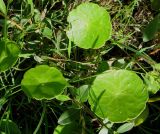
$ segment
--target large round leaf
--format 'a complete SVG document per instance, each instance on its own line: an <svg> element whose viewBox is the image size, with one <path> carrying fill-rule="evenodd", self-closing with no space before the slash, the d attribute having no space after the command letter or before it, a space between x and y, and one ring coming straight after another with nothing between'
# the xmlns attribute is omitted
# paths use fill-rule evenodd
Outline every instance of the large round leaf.
<svg viewBox="0 0 160 134"><path fill-rule="evenodd" d="M40 100L43 99L51 99L58 95L62 93L64 89L67 85L67 83L65 79L62 75L61 72L57 69L53 67L50 67L46 65L42 65L38 66L29 70L25 73L24 77L21 83L22 90L29 96L36 99Z"/></svg>
<svg viewBox="0 0 160 134"><path fill-rule="evenodd" d="M99 117L104 118L108 118L110 121L115 122L123 122L128 121L135 118L139 115L140 115L146 106L146 103L148 99L148 93L146 89L144 89L143 81L137 76L134 72L125 70L110 70L112 71L104 72L104 73L97 76L94 81L90 91L89 103L90 103L92 111L94 111Z"/></svg>
<svg viewBox="0 0 160 134"><path fill-rule="evenodd" d="M18 58L19 52L20 54L20 50L19 48L14 42L8 41L0 41L0 72L5 71L12 67L16 62Z"/></svg>
<svg viewBox="0 0 160 134"><path fill-rule="evenodd" d="M93 3L84 3L80 5L75 9L73 10L69 13L68 19L67 19L71 26L71 27L69 31L67 31L67 35L70 40L72 41L78 46L85 49L92 48L94 49L102 47L109 38L110 38L112 29L109 13L103 8Z"/></svg>

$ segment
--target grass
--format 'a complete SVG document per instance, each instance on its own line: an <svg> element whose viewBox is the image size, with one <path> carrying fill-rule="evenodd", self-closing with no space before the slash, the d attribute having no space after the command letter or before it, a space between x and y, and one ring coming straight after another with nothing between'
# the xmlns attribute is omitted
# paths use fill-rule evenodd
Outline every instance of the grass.
<svg viewBox="0 0 160 134"><path fill-rule="evenodd" d="M4 73L0 73L0 112L1 120L5 118L14 121L19 127L23 134L51 134L57 125L57 121L62 112L73 106L70 102L65 103L55 100L43 102L30 99L21 91L20 83L23 76L26 71L38 64L47 64L51 66L55 66L63 72L64 76L71 80L73 84L72 86L79 87L81 84L92 83L92 76L97 75L97 69L102 62L108 62L110 68L114 68L113 63L118 62L119 59L123 59L127 64L126 68L130 68L137 72L144 73L152 70L151 65L160 61L160 39L156 38L153 40L146 43L142 42L142 32L148 22L155 16L156 12L151 9L150 2L145 0L134 0L130 1L119 0L115 1L109 0L93 0L91 1L97 3L107 9L111 15L113 28L113 35L110 41L108 41L104 47L97 50L83 50L72 45L72 50L69 58L68 53L68 39L66 36L65 32L68 28L67 18L69 11L70 11L85 0L51 0L49 1L45 0L41 1L35 0L33 5L28 3L27 0L22 1L20 0L15 1L9 7L7 19L9 23L8 32L8 38L16 42L21 47L22 51L21 56L14 67ZM130 134L140 134L159 133L159 110L160 108L157 102L149 104L150 112L148 119L141 125L128 132ZM83 129L88 131L87 134L92 133L97 133L94 127L99 128L100 124L98 120L94 121L95 116L92 117L88 116L88 112L81 114L82 117L81 121L83 125ZM0 29L3 30L3 20L4 16L0 13ZM115 68L124 68L121 66L115 66ZM71 97L73 95L66 90L66 91ZM155 96L159 96L158 92ZM0 35L2 38L2 31ZM104 69L108 67L105 65Z"/></svg>

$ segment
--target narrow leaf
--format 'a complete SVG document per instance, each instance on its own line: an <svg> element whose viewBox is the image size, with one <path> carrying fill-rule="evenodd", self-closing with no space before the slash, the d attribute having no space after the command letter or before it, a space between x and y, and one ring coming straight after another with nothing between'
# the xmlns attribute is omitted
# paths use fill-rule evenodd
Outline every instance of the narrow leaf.
<svg viewBox="0 0 160 134"><path fill-rule="evenodd" d="M4 1L2 0L0 0L0 11L5 15L7 15L6 7Z"/></svg>

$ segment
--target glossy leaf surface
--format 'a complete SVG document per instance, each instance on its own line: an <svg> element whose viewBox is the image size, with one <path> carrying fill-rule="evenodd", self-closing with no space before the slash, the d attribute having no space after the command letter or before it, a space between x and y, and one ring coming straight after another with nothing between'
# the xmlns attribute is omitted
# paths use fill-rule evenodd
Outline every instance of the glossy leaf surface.
<svg viewBox="0 0 160 134"><path fill-rule="evenodd" d="M110 121L115 122L123 122L128 121L137 117L144 109L146 105L146 103L148 99L148 93L146 89L144 89L144 85L142 80L134 72L125 70L110 70L112 71L104 72L104 73L97 76L94 81L90 90L90 93L89 102L91 106L92 111L94 111L99 117L104 118L108 118Z"/></svg>
<svg viewBox="0 0 160 134"><path fill-rule="evenodd" d="M75 9L70 12L68 17L67 19L71 26L71 27L67 33L68 38L72 41L78 46L82 48L88 49L91 48L95 49L104 46L105 42L111 37L111 34L112 28L109 13L103 8L96 4L87 2L80 5Z"/></svg>
<svg viewBox="0 0 160 134"><path fill-rule="evenodd" d="M62 75L60 71L57 69L53 67L50 67L46 65L42 65L38 66L29 70L25 73L24 77L21 83L22 90L30 97L40 100L43 99L51 99L62 93L64 89L67 85L67 83L65 79Z"/></svg>

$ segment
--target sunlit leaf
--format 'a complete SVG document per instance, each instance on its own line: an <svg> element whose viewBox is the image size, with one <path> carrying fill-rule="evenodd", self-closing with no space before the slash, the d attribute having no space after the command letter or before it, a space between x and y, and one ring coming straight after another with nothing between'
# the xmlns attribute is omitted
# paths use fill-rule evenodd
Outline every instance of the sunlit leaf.
<svg viewBox="0 0 160 134"><path fill-rule="evenodd" d="M144 81L145 81L147 87L146 87L149 92L149 93L154 94L158 93L156 92L159 91L160 87L160 73L156 71L152 71L145 74L147 75L144 77Z"/></svg>
<svg viewBox="0 0 160 134"><path fill-rule="evenodd" d="M148 93L146 89L144 87L143 81L137 75L137 74L131 71L125 70L110 70L112 71L105 72L97 76L94 81L90 90L90 93L89 102L91 106L92 111L94 111L99 117L104 118L108 118L110 121L115 122L123 122L131 120L135 118L141 114L146 106L146 103L148 99Z"/></svg>
<svg viewBox="0 0 160 134"><path fill-rule="evenodd" d="M0 0L0 12L1 12L5 15L7 15L6 7L4 1L2 0Z"/></svg>
<svg viewBox="0 0 160 134"><path fill-rule="evenodd" d="M55 97L57 100L62 101L67 101L72 99L70 98L66 95L59 95Z"/></svg>
<svg viewBox="0 0 160 134"><path fill-rule="evenodd" d="M126 123L120 126L117 130L118 133L124 133L130 130L134 127L134 123L129 123L131 122L127 123Z"/></svg>
<svg viewBox="0 0 160 134"><path fill-rule="evenodd" d="M42 34L45 38L46 37L50 39L52 38L52 30L50 28L46 27L42 30Z"/></svg>
<svg viewBox="0 0 160 134"><path fill-rule="evenodd" d="M68 38L72 41L78 46L86 49L91 48L95 49L104 46L105 42L111 37L111 34L112 28L109 13L103 8L96 4L92 3L85 2L80 5L75 9L70 12L68 17L67 19L71 26L67 33Z"/></svg>
<svg viewBox="0 0 160 134"><path fill-rule="evenodd" d="M42 65L38 66L29 70L25 73L24 77L21 83L22 90L30 97L40 100L43 99L51 99L62 93L64 89L67 85L67 83L65 79L62 75L60 71L57 69L53 67L50 67L46 65Z"/></svg>

